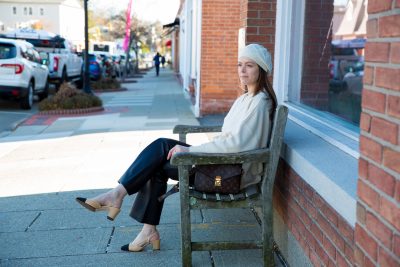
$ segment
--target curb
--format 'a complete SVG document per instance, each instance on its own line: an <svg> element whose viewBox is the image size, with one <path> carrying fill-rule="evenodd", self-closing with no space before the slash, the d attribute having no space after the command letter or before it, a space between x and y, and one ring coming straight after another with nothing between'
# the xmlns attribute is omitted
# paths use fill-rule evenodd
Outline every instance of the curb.
<svg viewBox="0 0 400 267"><path fill-rule="evenodd" d="M11 125L10 130L12 132L14 131L27 120L33 115L29 115L27 116L26 117L15 122Z"/></svg>
<svg viewBox="0 0 400 267"><path fill-rule="evenodd" d="M38 112L38 115L78 115L91 113L104 111L104 108L102 107L94 107L90 108L78 109L64 110L56 110L44 111Z"/></svg>
<svg viewBox="0 0 400 267"><path fill-rule="evenodd" d="M130 79L129 80L127 79L123 81L121 81L122 84L127 83L136 83L139 81Z"/></svg>
<svg viewBox="0 0 400 267"><path fill-rule="evenodd" d="M122 88L114 89L99 89L101 90L96 89L92 89L93 92L98 93L103 93L114 92L118 92L127 91L128 89L124 87L120 87Z"/></svg>

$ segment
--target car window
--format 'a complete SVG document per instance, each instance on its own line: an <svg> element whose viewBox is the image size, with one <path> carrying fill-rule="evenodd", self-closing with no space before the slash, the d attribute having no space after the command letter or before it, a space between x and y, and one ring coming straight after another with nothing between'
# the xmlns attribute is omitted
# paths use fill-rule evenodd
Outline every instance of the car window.
<svg viewBox="0 0 400 267"><path fill-rule="evenodd" d="M58 39L53 39L49 40L45 39L46 40L38 39L25 39L26 41L30 43L34 46L36 47L47 48L58 48L65 49L65 45L63 41L63 39L57 38Z"/></svg>
<svg viewBox="0 0 400 267"><path fill-rule="evenodd" d="M353 48L338 48L333 46L332 49L332 55L336 55L351 56L357 55L357 53L355 49Z"/></svg>
<svg viewBox="0 0 400 267"><path fill-rule="evenodd" d="M26 54L27 58L29 61L36 62L36 60L32 49L30 48L28 48Z"/></svg>
<svg viewBox="0 0 400 267"><path fill-rule="evenodd" d="M12 44L4 43L0 43L0 59L8 59L15 58L16 56L16 47Z"/></svg>
<svg viewBox="0 0 400 267"><path fill-rule="evenodd" d="M41 59L39 53L34 49L32 49L32 53L34 58L34 61L40 64L41 64Z"/></svg>

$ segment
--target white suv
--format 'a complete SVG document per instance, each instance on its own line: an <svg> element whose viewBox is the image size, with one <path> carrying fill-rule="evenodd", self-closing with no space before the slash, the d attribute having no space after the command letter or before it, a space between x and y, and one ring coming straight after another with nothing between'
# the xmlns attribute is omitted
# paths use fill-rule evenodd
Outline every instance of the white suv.
<svg viewBox="0 0 400 267"><path fill-rule="evenodd" d="M20 100L21 109L31 109L33 102L33 95L37 94L40 100L46 98L48 94L48 80L49 72L47 66L42 64L39 54L33 46L33 45L25 41L0 38L0 97L7 98L14 98Z"/></svg>

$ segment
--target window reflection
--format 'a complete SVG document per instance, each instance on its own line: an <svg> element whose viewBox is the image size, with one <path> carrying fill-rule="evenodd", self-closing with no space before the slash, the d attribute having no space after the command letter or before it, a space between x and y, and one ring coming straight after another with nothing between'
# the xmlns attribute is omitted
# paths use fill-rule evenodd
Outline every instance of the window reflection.
<svg viewBox="0 0 400 267"><path fill-rule="evenodd" d="M353 0L343 1L334 1L334 12L332 22L332 31L331 54L329 65L329 79L328 111L358 125L359 124L361 109L361 94L363 85L364 67L364 54L366 39L367 0Z"/></svg>
<svg viewBox="0 0 400 267"><path fill-rule="evenodd" d="M332 41L331 50L331 57L329 65L330 80L329 81L329 104L328 111L354 123L359 123L361 108L361 94L363 85L364 67L364 57L365 39L361 38L355 38L357 39L345 40L336 40Z"/></svg>
<svg viewBox="0 0 400 267"><path fill-rule="evenodd" d="M289 85L289 100L296 103L302 104L341 118L358 126L360 121L361 105L361 97L363 85L364 67L364 51L366 40L367 0L337 0L323 1L319 4L309 0L304 0L304 26L302 50L301 82L297 88L295 80L290 80ZM291 77L295 79L296 69L291 69ZM296 51L297 43L292 43L292 50Z"/></svg>

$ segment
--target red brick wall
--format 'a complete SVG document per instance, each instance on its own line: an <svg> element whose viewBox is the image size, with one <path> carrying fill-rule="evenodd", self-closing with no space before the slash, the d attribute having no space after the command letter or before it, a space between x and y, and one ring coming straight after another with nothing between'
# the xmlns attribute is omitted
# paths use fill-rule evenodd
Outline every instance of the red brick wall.
<svg viewBox="0 0 400 267"><path fill-rule="evenodd" d="M201 65L201 83L200 114L202 115L227 112L238 95L237 90L239 86L239 81L237 73L238 33L240 26L240 0L203 0L202 4Z"/></svg>
<svg viewBox="0 0 400 267"><path fill-rule="evenodd" d="M366 63L362 101L360 149L357 215L357 222L355 232L355 266L400 266L400 142L399 135L400 111L400 0L369 0L367 29L368 41L366 47L365 61Z"/></svg>
<svg viewBox="0 0 400 267"><path fill-rule="evenodd" d="M247 20L248 14L247 15L248 9L248 0L240 0L240 26L241 28L246 27L247 24Z"/></svg>
<svg viewBox="0 0 400 267"><path fill-rule="evenodd" d="M240 0L240 27L245 29L246 32L245 41L246 44L257 43L262 45L266 47L270 52L274 59L275 34L276 16L276 0Z"/></svg>
<svg viewBox="0 0 400 267"><path fill-rule="evenodd" d="M320 0L306 0L305 14L304 37L303 71L300 101L305 104L321 109L326 109L328 106L328 95L329 73L328 66L331 52L330 51L331 35L330 28L333 15L333 0L324 1Z"/></svg>
<svg viewBox="0 0 400 267"><path fill-rule="evenodd" d="M256 0L248 2L247 11L246 43L246 44L257 43L262 45L266 47L271 54L272 58L274 58L275 37L276 19L276 0ZM272 82L272 78L270 81Z"/></svg>
<svg viewBox="0 0 400 267"><path fill-rule="evenodd" d="M256 0L254 1L242 0L242 4L241 17L243 17L241 26L246 28L246 44L257 43L263 45L272 53L272 59L274 54L275 38L276 12L276 0Z"/></svg>
<svg viewBox="0 0 400 267"><path fill-rule="evenodd" d="M240 0L230 0L232 1L220 0L215 1L209 0L203 1L202 20L201 94L200 113L202 115L227 112L231 106L233 102L241 92L237 75L238 33L239 28L246 27L246 44L255 43L263 44L274 55L275 25L276 9L276 0L260 0L256 1Z"/></svg>
<svg viewBox="0 0 400 267"><path fill-rule="evenodd" d="M175 30L173 34L172 35L174 39L174 58L172 64L173 64L173 68L177 74L179 71L179 67L180 69L179 62L179 50L180 52L179 43L179 30Z"/></svg>
<svg viewBox="0 0 400 267"><path fill-rule="evenodd" d="M352 266L354 259L353 253L354 249L354 229L309 185L282 160L279 166L275 184L273 201L274 207L298 242L305 254L310 260L314 266Z"/></svg>

